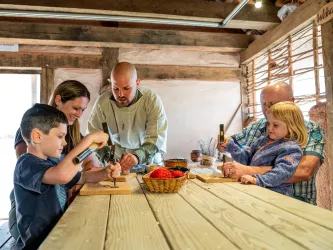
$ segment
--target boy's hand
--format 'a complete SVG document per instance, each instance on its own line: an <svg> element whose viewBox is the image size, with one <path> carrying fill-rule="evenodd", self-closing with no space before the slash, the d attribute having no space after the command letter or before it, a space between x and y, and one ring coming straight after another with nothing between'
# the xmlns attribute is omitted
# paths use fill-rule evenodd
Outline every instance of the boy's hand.
<svg viewBox="0 0 333 250"><path fill-rule="evenodd" d="M241 183L246 184L256 184L256 178L252 176L248 175L244 175L239 179L241 179Z"/></svg>
<svg viewBox="0 0 333 250"><path fill-rule="evenodd" d="M114 165L110 163L105 169L104 169L106 173L107 179L111 179L115 177L119 177L120 175L121 170L121 166L118 162Z"/></svg>
<svg viewBox="0 0 333 250"><path fill-rule="evenodd" d="M101 131L98 131L94 132L88 135L92 141L92 143L100 144L98 148L100 148L104 147L107 143L107 141L109 137L109 135Z"/></svg>

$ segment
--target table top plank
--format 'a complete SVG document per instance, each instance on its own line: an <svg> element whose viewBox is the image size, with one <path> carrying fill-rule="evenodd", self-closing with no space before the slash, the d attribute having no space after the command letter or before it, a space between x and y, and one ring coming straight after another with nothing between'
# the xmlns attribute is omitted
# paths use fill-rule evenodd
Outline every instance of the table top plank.
<svg viewBox="0 0 333 250"><path fill-rule="evenodd" d="M279 208L240 191L223 183L205 184L198 180L193 180L193 182L220 198L236 208L247 214L278 232L300 244L304 247L312 249L333 249L333 232L312 222L299 217ZM239 183L234 183L234 185L243 185Z"/></svg>
<svg viewBox="0 0 333 250"><path fill-rule="evenodd" d="M237 209L229 204L190 181L189 183L180 190L179 194L190 204L204 217L214 225L230 240L241 249L305 249L303 247L253 218Z"/></svg>
<svg viewBox="0 0 333 250"><path fill-rule="evenodd" d="M210 223L204 218L177 193L151 193L147 190L145 185L141 185L154 212L163 229L165 234L173 249L217 249L239 249L234 245Z"/></svg>
<svg viewBox="0 0 333 250"><path fill-rule="evenodd" d="M41 250L54 249L70 250L75 249L86 250L104 250L104 245L105 237L109 207L110 195L99 195L97 196L77 196L73 202L40 247Z"/></svg>
<svg viewBox="0 0 333 250"><path fill-rule="evenodd" d="M161 250L166 249L170 249L164 236L145 197L137 179L135 178L128 181L131 186L132 195L111 195L110 206L110 210L108 218L107 234L106 237L105 250L112 249L120 249L125 250L134 248L138 250L141 249L157 249Z"/></svg>
<svg viewBox="0 0 333 250"><path fill-rule="evenodd" d="M294 198L276 193L264 188L254 185L229 185L243 192L253 196L261 200L269 203L291 213L320 225L328 229L333 230L333 215L332 211L329 211L324 209L301 201Z"/></svg>

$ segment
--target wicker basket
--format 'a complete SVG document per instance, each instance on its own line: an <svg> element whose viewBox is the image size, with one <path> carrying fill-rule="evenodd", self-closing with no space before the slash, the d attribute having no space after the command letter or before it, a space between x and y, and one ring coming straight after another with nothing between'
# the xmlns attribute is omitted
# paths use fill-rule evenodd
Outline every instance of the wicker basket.
<svg viewBox="0 0 333 250"><path fill-rule="evenodd" d="M179 191L183 184L187 181L188 177L188 173L181 177L175 178L150 178L150 172L142 177L143 180L149 188L150 192L161 193L174 193Z"/></svg>
<svg viewBox="0 0 333 250"><path fill-rule="evenodd" d="M165 167L168 168L174 168L178 166L181 167L187 167L188 163L189 162L185 159L168 159L170 160L165 160L164 163Z"/></svg>

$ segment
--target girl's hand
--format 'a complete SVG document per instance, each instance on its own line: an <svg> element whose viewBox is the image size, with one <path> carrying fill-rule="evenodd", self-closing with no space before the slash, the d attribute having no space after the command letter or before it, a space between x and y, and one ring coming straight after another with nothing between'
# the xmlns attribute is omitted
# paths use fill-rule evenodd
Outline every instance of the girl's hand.
<svg viewBox="0 0 333 250"><path fill-rule="evenodd" d="M110 163L105 169L106 174L107 178L107 179L111 179L117 177L121 176L120 175L121 170L121 166L118 162L114 165Z"/></svg>
<svg viewBox="0 0 333 250"><path fill-rule="evenodd" d="M219 152L225 152L228 141L228 138L226 138L223 143L220 142L217 144L217 148Z"/></svg>
<svg viewBox="0 0 333 250"><path fill-rule="evenodd" d="M241 183L246 184L256 184L256 178L252 176L248 175L243 175L242 177L241 175L240 181L241 179Z"/></svg>
<svg viewBox="0 0 333 250"><path fill-rule="evenodd" d="M89 137L90 140L91 138L91 143L95 143L100 145L99 146L98 148L100 148L104 147L107 143L107 141L109 137L109 135L101 131L98 131L94 132L88 135Z"/></svg>

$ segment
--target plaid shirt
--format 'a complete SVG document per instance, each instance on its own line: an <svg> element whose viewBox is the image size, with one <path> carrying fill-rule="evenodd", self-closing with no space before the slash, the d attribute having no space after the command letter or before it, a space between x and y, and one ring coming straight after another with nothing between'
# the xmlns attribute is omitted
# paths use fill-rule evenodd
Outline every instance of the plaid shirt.
<svg viewBox="0 0 333 250"><path fill-rule="evenodd" d="M324 159L324 149L326 141L325 134L322 128L317 124L311 121L305 121L305 124L308 131L308 142L306 146L303 150L303 155L312 155L318 157L323 163ZM257 140L262 136L267 136L266 128L267 122L265 118L263 118L258 121L251 123L248 127L244 128L241 132L232 136L235 142L244 147L251 147L253 143ZM293 184L293 196L298 199L316 205L317 196L316 183L316 176L317 172L315 172L311 179L307 181L302 182Z"/></svg>

